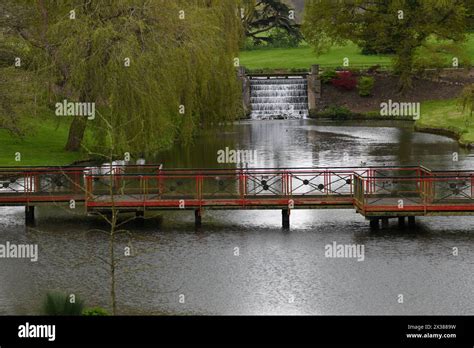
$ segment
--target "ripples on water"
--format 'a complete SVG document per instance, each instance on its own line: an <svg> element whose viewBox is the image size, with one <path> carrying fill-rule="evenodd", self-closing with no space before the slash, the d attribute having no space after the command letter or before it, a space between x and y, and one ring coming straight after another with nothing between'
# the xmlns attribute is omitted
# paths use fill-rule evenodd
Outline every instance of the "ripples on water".
<svg viewBox="0 0 474 348"><path fill-rule="evenodd" d="M207 211L203 218L203 226L199 232L194 231L194 217L192 212L164 212L161 218L148 219L143 227L132 223L127 226L133 233L133 251L137 255L122 262L118 275L118 294L119 312L129 314L397 314L473 314L474 217L425 217L417 219L418 229L411 232L399 230L394 223L389 229L371 232L366 220L352 210L293 210L291 217L291 231L281 231L281 212L271 210L253 211ZM160 157L167 167L216 167L216 151L227 146L231 148L258 150L258 167L356 165L365 162L369 165L423 164L433 168L473 168L473 154L458 147L457 143L445 137L412 132L407 126L374 128L361 122L356 126L339 126L332 123L318 125L312 120L291 122L279 121L245 123L216 137L203 138L190 150L176 149ZM74 217L59 208L38 208L36 228L25 229L23 208L0 208L0 242L39 243L40 259L36 264L25 260L0 260L0 314L35 314L47 290L78 293L91 306L108 306L108 276L97 256L106 256L108 244L107 235L87 230L108 228L98 217ZM324 258L324 246L334 241L340 244L365 244L365 260ZM116 249L121 252L129 241L122 238ZM452 162L452 152L459 152L459 162ZM404 304L397 304L397 294L404 294ZM452 256L452 247L459 248L459 257ZM185 304L179 303L179 294L185 294ZM342 162L344 152L348 154L349 163ZM236 247L240 256L235 256Z"/></svg>

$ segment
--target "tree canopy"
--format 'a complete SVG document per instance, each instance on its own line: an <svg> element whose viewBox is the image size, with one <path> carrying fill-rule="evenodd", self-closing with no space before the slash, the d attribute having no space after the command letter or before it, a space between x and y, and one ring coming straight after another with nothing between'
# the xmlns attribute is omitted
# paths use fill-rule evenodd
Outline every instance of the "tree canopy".
<svg viewBox="0 0 474 348"><path fill-rule="evenodd" d="M107 138L110 130L119 151L149 154L168 147L176 141L188 143L201 126L233 120L240 113L240 87L237 80L234 62L241 38L241 27L237 0L110 0L96 1L74 0L36 0L33 5L28 0L5 0L2 6L6 14L3 25L10 36L26 47L21 53L25 63L24 68L35 73L42 80L52 114L54 104L63 100L96 103L97 116L92 121L80 116L72 119L67 148L74 151L80 148L86 128L89 126L98 147L105 146L112 141Z"/></svg>
<svg viewBox="0 0 474 348"><path fill-rule="evenodd" d="M277 29L285 31L289 35L297 39L298 41L302 39L299 26L295 21L296 15L287 4L280 0L244 0L241 10L241 15L245 36L252 39L255 43L272 41L271 31Z"/></svg>
<svg viewBox="0 0 474 348"><path fill-rule="evenodd" d="M342 44L348 40L357 44L361 47L369 46L376 51L393 51L395 55L394 69L400 76L400 91L405 91L411 87L411 79L416 49L425 44L430 37L452 40L456 42L464 41L467 24L467 12L464 0L383 0L375 1L361 0L341 1L319 0L309 0L306 4L303 31L305 38L315 49L317 53L323 52L334 44Z"/></svg>

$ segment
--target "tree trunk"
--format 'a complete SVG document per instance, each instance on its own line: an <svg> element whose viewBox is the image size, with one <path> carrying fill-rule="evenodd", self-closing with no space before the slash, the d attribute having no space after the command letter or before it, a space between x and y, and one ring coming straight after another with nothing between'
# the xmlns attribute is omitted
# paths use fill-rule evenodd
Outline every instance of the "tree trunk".
<svg viewBox="0 0 474 348"><path fill-rule="evenodd" d="M80 150L84 135L87 124L87 117L81 116L75 116L70 126L68 138L65 148L66 151L78 151ZM88 84L86 88L81 91L79 99L80 102L91 102L95 101L91 94L91 86ZM90 60L89 59L92 53L92 46L89 41L87 49L87 55L86 60ZM91 70L86 70L86 80L90 81ZM88 67L85 68L88 69Z"/></svg>
<svg viewBox="0 0 474 348"><path fill-rule="evenodd" d="M400 75L398 85L400 94L405 95L412 88L412 84L413 72L412 73L413 65L413 59L414 47L406 44L402 51L398 56L395 66L395 73L398 73Z"/></svg>
<svg viewBox="0 0 474 348"><path fill-rule="evenodd" d="M73 118L69 131L68 139L65 147L66 151L79 151L81 146L85 131L87 122L87 118L85 117L78 116Z"/></svg>
<svg viewBox="0 0 474 348"><path fill-rule="evenodd" d="M117 311L116 298L116 292L115 265L115 257L114 253L115 243L115 231L112 230L110 236L109 246L110 260L110 298L112 311L112 315L116 315ZM113 226L112 229L114 228Z"/></svg>

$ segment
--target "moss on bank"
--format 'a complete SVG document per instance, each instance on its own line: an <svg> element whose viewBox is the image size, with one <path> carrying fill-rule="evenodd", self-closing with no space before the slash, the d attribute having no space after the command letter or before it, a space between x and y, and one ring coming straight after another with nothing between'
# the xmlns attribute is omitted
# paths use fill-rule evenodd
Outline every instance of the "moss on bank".
<svg viewBox="0 0 474 348"><path fill-rule="evenodd" d="M467 111L463 111L457 100L454 99L450 100L442 100L425 102L421 103L421 114L420 119L415 122L415 130L449 136L457 139L462 146L470 147L474 147L474 120L471 120L470 124L466 126Z"/></svg>

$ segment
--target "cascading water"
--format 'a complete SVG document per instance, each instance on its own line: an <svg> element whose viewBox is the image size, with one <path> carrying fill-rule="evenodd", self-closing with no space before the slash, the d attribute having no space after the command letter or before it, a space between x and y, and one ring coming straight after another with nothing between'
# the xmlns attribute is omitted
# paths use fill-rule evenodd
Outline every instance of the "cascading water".
<svg viewBox="0 0 474 348"><path fill-rule="evenodd" d="M252 110L251 115L251 119L295 118L306 118L308 114L307 82L306 78L300 77L289 77L287 78L252 78L250 81L251 104Z"/></svg>

